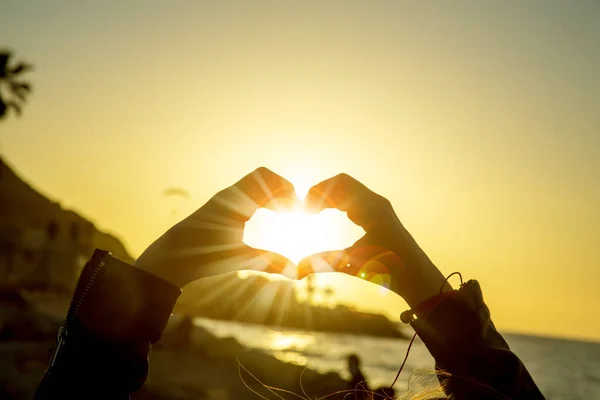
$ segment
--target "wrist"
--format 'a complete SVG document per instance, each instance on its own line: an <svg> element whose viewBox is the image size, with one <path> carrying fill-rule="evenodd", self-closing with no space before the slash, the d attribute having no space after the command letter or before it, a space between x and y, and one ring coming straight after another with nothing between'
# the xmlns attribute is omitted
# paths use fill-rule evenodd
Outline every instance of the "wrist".
<svg viewBox="0 0 600 400"><path fill-rule="evenodd" d="M148 264L144 262L140 263L136 261L134 264L135 267L158 278L175 286L181 290L187 283L181 279L169 273L167 269L159 265L155 264Z"/></svg>
<svg viewBox="0 0 600 400"><path fill-rule="evenodd" d="M454 290L448 291L436 295L424 301L418 305L410 309L403 312L400 316L403 323L411 324L416 318L420 319L425 317L431 313L436 307L447 299L453 298L457 295L458 291Z"/></svg>
<svg viewBox="0 0 600 400"><path fill-rule="evenodd" d="M133 265L137 268L153 275L172 284L181 290L187 283L178 273L178 269L173 267L171 263L167 262L164 251L165 245L164 241L166 240L163 236L149 246L135 261Z"/></svg>
<svg viewBox="0 0 600 400"><path fill-rule="evenodd" d="M176 273L177 269L163 260L149 256L145 252L134 262L133 266L143 271L153 275L175 286L181 290L187 283L180 275Z"/></svg>
<svg viewBox="0 0 600 400"><path fill-rule="evenodd" d="M452 286L448 283L442 273L419 246L411 235L401 225L395 237L395 241L392 247L394 252L401 261L390 271L392 275L392 279L397 283L395 291L404 299L411 308L417 306L425 301L442 293L454 290Z"/></svg>
<svg viewBox="0 0 600 400"><path fill-rule="evenodd" d="M405 293L402 296L407 303L412 308L416 308L439 295L453 290L452 286L442 280L423 282L411 282L411 288Z"/></svg>
<svg viewBox="0 0 600 400"><path fill-rule="evenodd" d="M405 257L400 263L390 270L391 277L394 283L393 290L404 299L411 308L415 307L429 299L445 292L454 290L436 266L425 256L425 259L417 260Z"/></svg>

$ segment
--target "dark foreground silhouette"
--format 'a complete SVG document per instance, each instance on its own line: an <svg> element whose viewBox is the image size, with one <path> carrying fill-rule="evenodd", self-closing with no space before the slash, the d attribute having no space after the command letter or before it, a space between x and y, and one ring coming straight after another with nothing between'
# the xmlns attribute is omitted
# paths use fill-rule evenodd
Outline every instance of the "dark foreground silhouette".
<svg viewBox="0 0 600 400"><path fill-rule="evenodd" d="M296 266L280 255L246 246L242 241L244 224L260 206L272 207L275 201L282 208L297 201L292 184L265 168L260 168L230 187L218 193L196 212L169 230L146 250L133 266L114 258L107 251L97 250L83 270L45 376L36 393L35 399L80 398L125 399L143 385L148 373L148 355L151 345L159 341L183 287L193 281L240 269L260 270L300 278L318 271L337 271L364 278L386 275L388 288L404 298L411 308L401 319L413 327L435 359L438 379L446 395L456 399L543 399L542 395L524 366L494 327L477 281L468 281L455 291L401 224L389 202L349 176L342 174L318 184L309 191L305 205L315 213L330 206L346 212L349 218L365 230L365 235L349 249L310 256ZM358 391L353 393L358 398L364 394Z"/></svg>
<svg viewBox="0 0 600 400"><path fill-rule="evenodd" d="M348 390L353 391L350 395L351 399L361 400L368 399L378 399L393 398L395 394L394 389L389 387L381 387L374 390L371 390L367 381L360 368L360 358L355 354L349 355L347 360L348 368L351 378L348 385Z"/></svg>

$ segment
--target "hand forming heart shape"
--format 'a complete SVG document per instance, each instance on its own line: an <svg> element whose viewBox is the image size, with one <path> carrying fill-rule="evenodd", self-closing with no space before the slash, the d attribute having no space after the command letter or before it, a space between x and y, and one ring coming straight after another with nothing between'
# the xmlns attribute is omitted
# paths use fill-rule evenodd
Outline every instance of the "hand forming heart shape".
<svg viewBox="0 0 600 400"><path fill-rule="evenodd" d="M282 209L291 209L299 203L292 184L280 176L265 168L260 168L213 196L206 204L187 218L174 226L149 247L137 260L136 265L181 287L197 279L243 269L276 273L298 279L315 272L341 272L375 281L397 291L409 302L420 297L411 295L411 289L407 282L414 278L420 279L430 293L434 285L439 289L441 274L422 251L401 224L388 200L370 190L360 182L345 174L341 174L313 186L305 199L305 207L315 214L327 208L334 208L347 213L348 219L364 229L365 234L353 245L343 250L329 251L304 258L297 266L288 259L279 254L251 247L243 242L245 224L259 208Z"/></svg>

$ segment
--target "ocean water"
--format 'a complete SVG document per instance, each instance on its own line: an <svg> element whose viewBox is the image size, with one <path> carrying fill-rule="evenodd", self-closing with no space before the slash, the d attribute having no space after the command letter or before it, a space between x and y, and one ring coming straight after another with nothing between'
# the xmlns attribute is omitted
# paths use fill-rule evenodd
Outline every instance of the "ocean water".
<svg viewBox="0 0 600 400"><path fill-rule="evenodd" d="M196 324L205 328L219 337L233 337L246 346L262 350L273 355L283 361L294 363L324 372L336 371L344 378L349 378L346 368L346 358L350 353L358 354L362 363L361 368L371 387L388 386L392 383L404 358L409 341L356 335L316 332L311 332L267 327L233 322L219 321L197 318ZM576 341L511 334L504 335L511 348L522 360L542 392L550 400L580 400L600 399L600 343ZM417 339L413 345L406 365L395 387L398 392L404 392L410 387L413 391L416 385L430 385L436 382L433 374L434 362L424 345Z"/></svg>

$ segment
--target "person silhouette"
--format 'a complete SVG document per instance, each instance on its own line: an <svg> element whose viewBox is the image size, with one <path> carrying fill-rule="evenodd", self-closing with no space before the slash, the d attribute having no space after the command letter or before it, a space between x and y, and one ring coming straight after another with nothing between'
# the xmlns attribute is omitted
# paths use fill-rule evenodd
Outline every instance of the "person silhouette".
<svg viewBox="0 0 600 400"><path fill-rule="evenodd" d="M378 400L395 399L395 391L393 388L389 387L380 387L374 391L372 397L374 400Z"/></svg>
<svg viewBox="0 0 600 400"><path fill-rule="evenodd" d="M367 394L370 390L367 382L365 377L362 372L360 368L360 358L355 354L350 354L347 359L347 364L351 377L348 387L349 390L355 390L355 399L364 399L369 398Z"/></svg>

